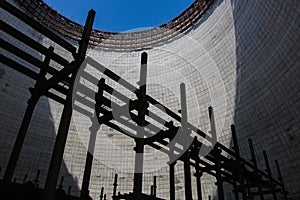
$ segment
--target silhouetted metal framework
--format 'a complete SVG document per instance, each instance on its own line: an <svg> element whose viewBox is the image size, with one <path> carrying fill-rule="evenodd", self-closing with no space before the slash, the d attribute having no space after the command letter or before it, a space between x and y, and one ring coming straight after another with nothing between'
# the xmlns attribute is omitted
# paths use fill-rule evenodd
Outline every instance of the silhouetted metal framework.
<svg viewBox="0 0 300 200"><path fill-rule="evenodd" d="M246 200L258 195L261 200L268 194L273 195L273 199L277 199L280 193L285 200L287 195L277 160L276 165L279 178L273 178L266 152L264 154L266 170L258 169L254 148L250 138L249 145L251 152L251 161L248 161L240 156L238 141L234 125L231 126L234 149L232 150L217 142L217 136L214 118L213 107L208 108L211 132L205 133L188 122L185 88L184 82L180 84L181 94L181 114L177 114L150 96L146 94L147 62L147 52L142 53L139 87L138 88L100 64L90 58L85 58L86 52L90 38L95 11L89 11L78 49L53 32L5 1L0 1L0 7L30 26L43 35L62 47L73 55L73 61L70 62L55 52L53 47L47 48L24 34L4 21L0 20L0 29L20 42L45 56L43 61L39 60L13 44L0 38L0 47L36 67L40 72L38 73L4 55L0 52L0 61L4 64L36 81L35 87L30 88L31 96L7 167L4 176L4 183L10 186L16 165L36 104L43 95L65 105L62 114L44 189L36 191L43 200L50 200L61 198L63 177L57 191L56 189L58 178L73 110L71 106L77 111L89 117L92 122L89 146L90 150L87 154L80 199L89 199L89 185L93 160L96 133L102 123L133 139L136 145L135 173L132 193L123 194L117 193L118 175L115 176L114 187L112 199L161 199L156 196L157 187L155 176L150 195L142 194L143 166L143 155L145 144L163 152L170 156L178 156L176 161L169 161L170 199L175 200L174 166L179 162L184 162L185 199L192 200L191 167L195 167L197 180L197 199L202 199L201 188L201 177L204 172L216 178L216 185L218 189L218 199L224 200L224 182L231 184L236 198ZM96 95L86 86L81 84L81 93L90 98L84 98L78 95L75 100L91 109L73 105L72 94L76 76L80 66L90 65L103 74L103 78L99 80L86 72L79 75L98 87ZM136 99L129 98L106 83L109 78L136 95ZM151 105L157 108L173 119L168 121L150 110ZM200 148L209 148L213 149L203 158L199 157ZM39 171L34 184L28 186L25 176L24 180L26 188L38 187ZM62 66L60 71L50 65L51 60ZM175 135L179 132L184 135L185 140L176 140ZM154 120L165 127L160 130L153 122ZM103 187L99 199L106 199ZM117 117L112 115L115 109L121 114ZM111 99L117 99L123 103L122 105ZM198 135L195 137L190 136L192 132ZM131 130L123 129L124 125ZM175 127L175 122L181 125ZM187 144L190 139L191 145ZM177 144L184 148L179 148ZM147 130L143 127L147 126Z"/></svg>
<svg viewBox="0 0 300 200"><path fill-rule="evenodd" d="M92 31L89 43L95 46L99 46L103 48L116 49L133 49L149 47L154 44L161 43L173 38L180 33L182 33L192 27L208 9L215 0L195 0L194 3L178 16L167 23L161 25L161 26L140 32L123 33L111 32L96 30ZM82 35L83 27L79 24L63 16L49 6L41 0L18 0L22 7L34 18L52 29L65 36L76 41L80 40Z"/></svg>

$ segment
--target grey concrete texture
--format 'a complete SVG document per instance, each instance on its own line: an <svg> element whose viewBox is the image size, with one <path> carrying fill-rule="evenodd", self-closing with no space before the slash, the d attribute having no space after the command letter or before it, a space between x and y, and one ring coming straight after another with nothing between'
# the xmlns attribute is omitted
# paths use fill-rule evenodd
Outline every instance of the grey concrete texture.
<svg viewBox="0 0 300 200"><path fill-rule="evenodd" d="M300 58L299 53L300 39L300 2L296 0L273 0L267 1L255 0L251 1L241 0L217 0L194 26L164 44L154 45L150 48L125 51L90 46L87 55L124 78L135 86L139 80L140 54L146 50L148 54L148 83L147 93L157 99L176 113L180 107L180 83L184 82L187 87L188 121L205 132L209 131L208 107L213 105L216 115L218 141L228 147L232 147L230 125L235 124L242 154L244 158L251 159L247 139L252 138L260 168L265 169L262 150L268 151L272 172L276 178L274 159L279 160L284 181L292 199L300 199L300 157L299 137L300 125ZM134 141L103 125L98 132L96 143L90 188L91 197L97 199L103 186L110 197L112 193L114 174L119 173L119 192L130 192L133 185ZM27 173L32 180L37 170L41 169L41 187L43 187L62 110L62 105L43 97L40 101L36 110L20 157L15 175L19 183ZM28 90L35 82L0 63L0 131L0 167L5 168L30 94ZM75 111L70 130L60 176L65 176L65 189L72 184L72 194L79 195L83 174L88 138L88 129L91 125L90 120ZM144 191L149 193L153 175L157 175L157 197L169 198L169 185L168 168L166 164L167 156L146 147L145 160ZM53 43L1 9L0 18L46 46L52 46ZM202 187L203 199L208 199L209 195L216 198L215 179L205 174L202 178ZM184 199L183 163L178 162L175 169L176 175L176 199ZM42 60L42 56L0 31L0 36L13 43ZM133 95L113 81L106 82L128 96ZM56 44L55 51L71 61L71 56ZM98 79L103 77L99 71L91 67L86 70ZM196 199L196 179L192 178L194 199ZM1 53L12 57L22 63L24 62L0 48ZM229 186L225 186L228 193L233 189ZM92 84L85 82L89 87L93 88ZM2 169L0 176L4 175Z"/></svg>

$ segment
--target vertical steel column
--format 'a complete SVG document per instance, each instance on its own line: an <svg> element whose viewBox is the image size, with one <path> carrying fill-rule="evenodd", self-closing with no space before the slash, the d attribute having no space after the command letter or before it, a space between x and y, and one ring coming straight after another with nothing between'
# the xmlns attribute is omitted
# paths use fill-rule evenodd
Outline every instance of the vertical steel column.
<svg viewBox="0 0 300 200"><path fill-rule="evenodd" d="M156 197L156 193L157 185L156 178L158 177L154 176L153 183L153 193L154 197Z"/></svg>
<svg viewBox="0 0 300 200"><path fill-rule="evenodd" d="M136 151L135 160L135 166L134 183L133 192L138 195L142 194L142 184L143 176L144 146L144 135L145 117L148 105L147 106L146 95L146 89L147 67L147 60L148 56L146 52L143 52L141 56L141 68L140 73L139 90L137 93L138 100L139 104L138 109L138 119L137 124L139 127L139 131L138 136L135 140L136 144L135 151Z"/></svg>
<svg viewBox="0 0 300 200"><path fill-rule="evenodd" d="M196 173L194 174L196 178L197 188L197 194L198 200L202 200L202 191L201 180L202 172L200 172L199 165L198 161L197 163L196 161Z"/></svg>
<svg viewBox="0 0 300 200"><path fill-rule="evenodd" d="M247 187L247 191L248 197L249 200L253 200L254 197L253 196L251 192L251 188L249 187ZM246 184L249 184L248 180L247 182L246 180Z"/></svg>
<svg viewBox="0 0 300 200"><path fill-rule="evenodd" d="M84 60L89 41L90 36L95 15L95 10L90 10L86 21L81 41L80 42L79 49L75 61L76 69L72 73L71 79L66 98L66 103L63 110L54 147L51 159L46 181L45 185L45 189L43 199L46 200L52 200L55 198L55 194L57 182L62 161L66 142L70 124L72 115L72 95L75 78L80 66Z"/></svg>
<svg viewBox="0 0 300 200"><path fill-rule="evenodd" d="M72 187L73 186L69 185L67 195L71 196L69 195L71 195L71 191Z"/></svg>
<svg viewBox="0 0 300 200"><path fill-rule="evenodd" d="M169 163L169 175L170 183L169 181L170 187L170 200L175 200L175 169L176 161L172 162L174 163Z"/></svg>
<svg viewBox="0 0 300 200"><path fill-rule="evenodd" d="M268 173L271 184L273 184L272 177L272 175L269 163L268 157L266 151L263 151L263 154L265 162L266 168L266 172ZM277 196L275 188L275 186L272 186L271 191L272 189L273 200L277 200Z"/></svg>
<svg viewBox="0 0 300 200"><path fill-rule="evenodd" d="M104 187L102 187L101 190L100 196L100 200L103 200L104 194Z"/></svg>
<svg viewBox="0 0 300 200"><path fill-rule="evenodd" d="M221 150L216 147L214 150L215 164L216 173L216 177L217 181L216 184L218 188L218 196L219 200L223 200L225 199L224 192L223 179L221 173L221 162L220 158Z"/></svg>
<svg viewBox="0 0 300 200"><path fill-rule="evenodd" d="M92 168L93 161L93 157L95 146L97 134L97 132L99 129L101 124L98 123L100 123L97 118L96 113L98 112L94 112L94 116L91 119L92 125L89 129L91 134L90 133L89 144L86 158L84 174L82 184L81 194L80 198L82 199L86 198L89 194L89 185ZM101 85L105 83L105 79L100 79L98 83L98 90L95 96L96 102L95 106L95 110L99 108L102 104L97 101L97 97L102 97L103 95L103 90L101 87Z"/></svg>
<svg viewBox="0 0 300 200"><path fill-rule="evenodd" d="M40 171L39 169L34 180L34 185L37 189L39 186L39 181Z"/></svg>
<svg viewBox="0 0 300 200"><path fill-rule="evenodd" d="M233 189L234 187L233 191L235 198L235 200L239 200L239 194L236 181L234 179L233 181Z"/></svg>
<svg viewBox="0 0 300 200"><path fill-rule="evenodd" d="M115 174L114 181L113 187L114 185L113 192L113 198L112 196L113 200L117 199L116 198L117 190L118 183L117 185L118 179L118 174Z"/></svg>
<svg viewBox="0 0 300 200"><path fill-rule="evenodd" d="M95 146L97 134L97 130L98 131L100 126L99 124L96 116L95 116L91 119L92 123L92 124L90 128L89 127L90 133L90 135L88 149L87 153L86 158L84 173L81 190L81 193L80 198L83 199L87 198L89 194L89 185L91 174L93 161L93 157Z"/></svg>
<svg viewBox="0 0 300 200"><path fill-rule="evenodd" d="M215 162L216 178L217 180L216 184L218 188L218 196L219 200L224 200L224 190L223 181L221 173L221 164L220 155L222 151L219 149L217 145L215 145L213 150L214 154ZM212 139L212 143L215 144L217 143L217 137L215 121L213 107L210 106L208 109L209 109L209 115L211 131Z"/></svg>
<svg viewBox="0 0 300 200"><path fill-rule="evenodd" d="M240 151L237 136L236 132L235 125L231 125L232 138L233 140L234 146L234 150L236 154L236 160L238 164L239 176L239 180L241 189L242 197L243 200L247 200L247 193L245 185L245 180L244 176L243 167L241 160Z"/></svg>
<svg viewBox="0 0 300 200"><path fill-rule="evenodd" d="M186 150L185 154L183 155L184 163L184 170L185 188L185 199L188 200L192 200L192 195L191 176L190 158L189 151L189 147L187 141L182 141L186 144L183 145L184 150ZM181 124L182 130L184 137L188 137L189 135L189 131L187 125L188 120L187 113L186 91L186 90L184 82L180 84L181 100Z"/></svg>
<svg viewBox="0 0 300 200"><path fill-rule="evenodd" d="M33 114L35 108L39 100L41 95L39 91L43 79L45 79L46 72L45 67L46 69L49 65L50 61L50 57L46 56L43 63L45 68L40 70L39 76L41 80L37 80L34 89L30 88L31 96L27 103L28 104L17 136L11 155L7 166L4 175L3 180L10 182L12 179L15 168L25 139ZM54 50L53 46L48 48L49 54L47 55L50 55Z"/></svg>
<svg viewBox="0 0 300 200"><path fill-rule="evenodd" d="M288 200L288 196L287 198L288 193L285 188L285 186L283 180L283 179L279 165L278 160L275 160L275 163L278 175L278 180L279 180L281 184L282 190L284 196L284 200Z"/></svg>
<svg viewBox="0 0 300 200"><path fill-rule="evenodd" d="M217 136L215 122L213 107L211 106L208 107L209 115L210 125L211 131L212 141L212 145L215 145L217 142Z"/></svg>
<svg viewBox="0 0 300 200"><path fill-rule="evenodd" d="M251 154L252 162L254 165L255 174L257 182L258 190L260 198L260 200L264 200L264 196L262 187L261 182L261 178L259 174L258 169L255 153L252 140L250 139L248 139L248 141L250 149Z"/></svg>
<svg viewBox="0 0 300 200"><path fill-rule="evenodd" d="M156 195L156 187L157 189L156 180L156 176L154 176L153 183L153 185L151 187L150 195L155 197Z"/></svg>

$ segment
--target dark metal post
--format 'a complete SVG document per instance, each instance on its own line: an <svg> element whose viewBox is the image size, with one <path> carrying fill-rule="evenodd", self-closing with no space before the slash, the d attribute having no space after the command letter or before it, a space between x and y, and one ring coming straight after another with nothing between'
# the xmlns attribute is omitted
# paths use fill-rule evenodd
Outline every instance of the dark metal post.
<svg viewBox="0 0 300 200"><path fill-rule="evenodd" d="M218 196L219 200L224 200L224 190L223 181L221 173L221 162L220 158L221 150L217 147L219 146L215 145L214 148L213 152L214 152L215 162L216 178L217 180L216 184L218 188ZM210 106L208 109L209 109L209 115L211 131L212 139L212 143L216 145L217 139L217 137L215 121L213 107Z"/></svg>
<svg viewBox="0 0 300 200"><path fill-rule="evenodd" d="M186 140L185 143L183 149L184 147L186 151L183 157L184 159L184 168L185 188L185 199L190 200L192 200L192 195L191 176L190 158L189 151L189 147ZM180 84L181 100L181 125L184 136L187 137L189 136L189 131L187 127L188 118L187 117L187 110L186 95L186 91L185 84L183 83Z"/></svg>
<svg viewBox="0 0 300 200"><path fill-rule="evenodd" d="M156 191L157 185L156 181L157 179L156 178L158 177L154 176L153 183L153 195L156 196Z"/></svg>
<svg viewBox="0 0 300 200"><path fill-rule="evenodd" d="M118 174L115 174L114 182L113 187L114 185L113 192L113 198L112 196L113 200L116 199L117 188L118 184L117 185L118 178Z"/></svg>
<svg viewBox="0 0 300 200"><path fill-rule="evenodd" d="M26 183L28 176L28 174L25 174L23 181L23 183Z"/></svg>
<svg viewBox="0 0 300 200"><path fill-rule="evenodd" d="M232 135L234 146L234 150L236 154L236 160L238 165L239 173L239 179L241 191L243 200L247 200L247 193L245 185L245 180L244 176L243 167L241 160L240 151L237 136L236 132L235 125L231 125L231 129ZM236 195L237 191L234 191L235 195Z"/></svg>
<svg viewBox="0 0 300 200"><path fill-rule="evenodd" d="M272 175L269 163L268 157L266 151L263 151L263 154L265 162L266 168L266 172L268 173L270 181L272 185L272 189L271 187L273 198L275 200L277 200L277 195L276 193L275 186L273 186Z"/></svg>
<svg viewBox="0 0 300 200"><path fill-rule="evenodd" d="M223 200L225 199L224 192L223 179L221 173L221 162L220 158L221 150L217 148L215 148L214 151L215 161L216 177L217 181L216 184L218 188L218 196L219 200Z"/></svg>
<svg viewBox="0 0 300 200"><path fill-rule="evenodd" d="M278 161L279 160L275 160L275 163L278 175L278 180L279 180L281 184L282 190L284 196L284 200L287 200L288 199L287 194L288 196L288 192L286 191L282 176Z"/></svg>
<svg viewBox="0 0 300 200"><path fill-rule="evenodd" d="M262 187L261 182L261 178L259 174L258 169L255 153L252 140L250 139L248 139L248 141L250 149L251 154L252 162L254 165L255 174L257 181L258 190L260 198L260 200L264 200L264 196Z"/></svg>
<svg viewBox="0 0 300 200"><path fill-rule="evenodd" d="M103 89L100 87L105 83L105 79L100 79L98 83L98 91L95 96L96 101L95 108L94 116L91 119L92 124L89 130L90 130L90 133L89 144L86 159L85 167L82 185L81 194L81 198L83 199L89 196L89 185L92 168L93 161L93 157L95 146L97 134L97 132L99 129L101 124L98 123L102 123L98 121L97 114L97 109L103 105L97 101L97 98L103 96Z"/></svg>
<svg viewBox="0 0 300 200"><path fill-rule="evenodd" d="M141 58L141 68L140 72L139 91L137 92L138 102L139 102L138 117L137 126L138 124L139 128L138 138L135 139L136 145L135 149L136 153L135 158L135 166L134 183L133 192L138 195L142 194L142 185L143 175L144 145L144 135L145 117L148 105L147 106L146 95L146 89L147 67L147 60L148 56L146 52L143 52Z"/></svg>
<svg viewBox="0 0 300 200"><path fill-rule="evenodd" d="M174 163L170 163L169 166L169 171L170 187L170 200L175 200L175 168L176 162L172 162Z"/></svg>
<svg viewBox="0 0 300 200"><path fill-rule="evenodd" d="M37 174L34 180L34 185L37 189L39 185L39 182L40 170L38 170Z"/></svg>
<svg viewBox="0 0 300 200"><path fill-rule="evenodd" d="M98 123L97 117L95 116L91 119L92 123L92 126L89 128L90 132L89 144L87 153L86 158L84 173L82 184L81 193L80 199L85 199L89 194L89 185L91 174L93 161L93 157L95 146L97 134L97 130L98 131L100 126Z"/></svg>
<svg viewBox="0 0 300 200"><path fill-rule="evenodd" d="M239 200L239 194L236 181L234 179L233 181L233 189L234 187L233 191L235 198L235 200Z"/></svg>
<svg viewBox="0 0 300 200"><path fill-rule="evenodd" d="M217 141L217 136L215 122L213 107L209 106L211 107L208 107L209 115L210 124L212 139L212 145L215 145Z"/></svg>
<svg viewBox="0 0 300 200"><path fill-rule="evenodd" d="M247 191L248 197L249 200L253 200L253 198L254 198L252 193L251 192L251 188L249 187L247 187ZM248 184L249 184L248 180L247 183Z"/></svg>
<svg viewBox="0 0 300 200"><path fill-rule="evenodd" d="M133 192L136 194L140 194L142 193L142 189L143 171L143 162L144 144L143 139L139 138L137 139L135 139L136 144L135 151L136 151L135 160L134 185Z"/></svg>
<svg viewBox="0 0 300 200"><path fill-rule="evenodd" d="M70 196L71 195L71 191L72 187L73 186L69 185L67 194Z"/></svg>
<svg viewBox="0 0 300 200"><path fill-rule="evenodd" d="M41 79L42 80L37 80L37 81L34 88L30 88L31 96L27 103L28 103L18 134L11 154L6 170L4 174L3 180L8 181L8 182L12 180L13 174L23 145L33 114L34 110L39 100L41 95L39 92L39 88L42 83L40 82L45 78L46 72L47 74L46 70L41 69L39 75ZM49 65L50 61L50 57L46 56L43 63L45 68ZM54 47L49 47L49 55L54 51Z"/></svg>
<svg viewBox="0 0 300 200"><path fill-rule="evenodd" d="M186 154L184 157L184 171L185 187L185 199L188 200L192 200L192 193L191 178L191 174L190 161L189 154L187 151Z"/></svg>
<svg viewBox="0 0 300 200"><path fill-rule="evenodd" d="M200 165L198 164L200 163L196 162L196 173L194 174L196 178L197 188L197 194L198 200L202 200L202 191L201 180L202 172L200 172L200 170L198 166Z"/></svg>
<svg viewBox="0 0 300 200"><path fill-rule="evenodd" d="M64 176L62 176L60 181L59 188L62 189L63 188Z"/></svg>
<svg viewBox="0 0 300 200"><path fill-rule="evenodd" d="M100 196L100 200L104 200L103 199L104 195L103 197L104 193L104 187L102 187L101 190Z"/></svg>
<svg viewBox="0 0 300 200"><path fill-rule="evenodd" d="M66 103L63 110L62 114L54 147L46 180L44 193L43 200L54 200L55 196L55 191L58 177L63 157L66 142L70 124L72 115L72 95L75 78L81 64L84 60L89 41L90 36L95 15L95 11L90 9L88 16L80 43L78 52L77 57L74 64L78 66L72 74L71 80L67 94L66 99Z"/></svg>

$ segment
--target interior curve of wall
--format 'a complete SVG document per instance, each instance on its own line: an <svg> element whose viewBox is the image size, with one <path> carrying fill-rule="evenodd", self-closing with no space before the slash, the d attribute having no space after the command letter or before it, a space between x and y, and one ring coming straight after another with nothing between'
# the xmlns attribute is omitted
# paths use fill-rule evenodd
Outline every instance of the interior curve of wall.
<svg viewBox="0 0 300 200"><path fill-rule="evenodd" d="M230 148L231 144L230 125L234 123L237 127L238 137L241 143L243 157L250 158L246 140L250 137L254 140L256 149L266 149L271 159L279 159L290 196L295 199L299 198L299 158L299 137L296 133L300 131L299 81L299 22L300 4L297 0L285 1L272 0L267 2L242 0L238 1L216 0L207 12L188 30L169 41L154 45L146 49L140 48L133 50L120 50L91 46L87 55L124 77L135 85L138 79L140 58L141 51L146 51L149 55L149 80L152 84L147 91L175 111L180 107L179 94L179 81L187 82L188 88L187 92L188 96L189 121L205 132L209 130L207 107L214 106L216 114L218 129L218 141ZM117 171L120 175L120 192L127 192L131 190L133 174L129 171L122 171L111 164L107 164L108 156L122 161L129 170L133 160L127 160L119 154L109 154L107 143L101 143L101 137L106 137L111 144L115 144L125 151L132 149L132 142L105 127L100 131L102 135L97 138L100 148L96 149L96 154L100 155L106 152L106 157L100 157L94 162L90 190L92 197L97 197L102 186L106 187L108 192L112 190L113 176ZM82 120L79 124L75 114L69 134L67 148L64 158L68 171L79 180L76 184L80 187L83 171L86 147L79 130L89 128L88 120ZM158 175L158 196L167 198L169 194L168 181L168 169L164 166L154 171L150 170L146 173L144 183L146 193L152 182L152 175ZM215 194L214 179L206 175L202 177L203 183L203 199ZM184 196L183 168L180 163L176 169L176 193L178 197ZM49 101L54 124L58 124L60 110L58 105ZM150 155L145 168L152 168L154 156ZM16 76L14 72L10 72L6 83L10 84ZM261 155L257 150L260 167L264 167ZM0 137L8 139L10 133ZM20 101L27 100L27 97L20 97ZM23 169L28 168L30 164L25 164ZM274 164L271 168L275 175ZM5 112L5 105L0 108ZM8 126L6 121L2 126ZM21 177L24 172L19 172ZM12 148L11 143L8 148ZM112 163L118 165L121 163Z"/></svg>

